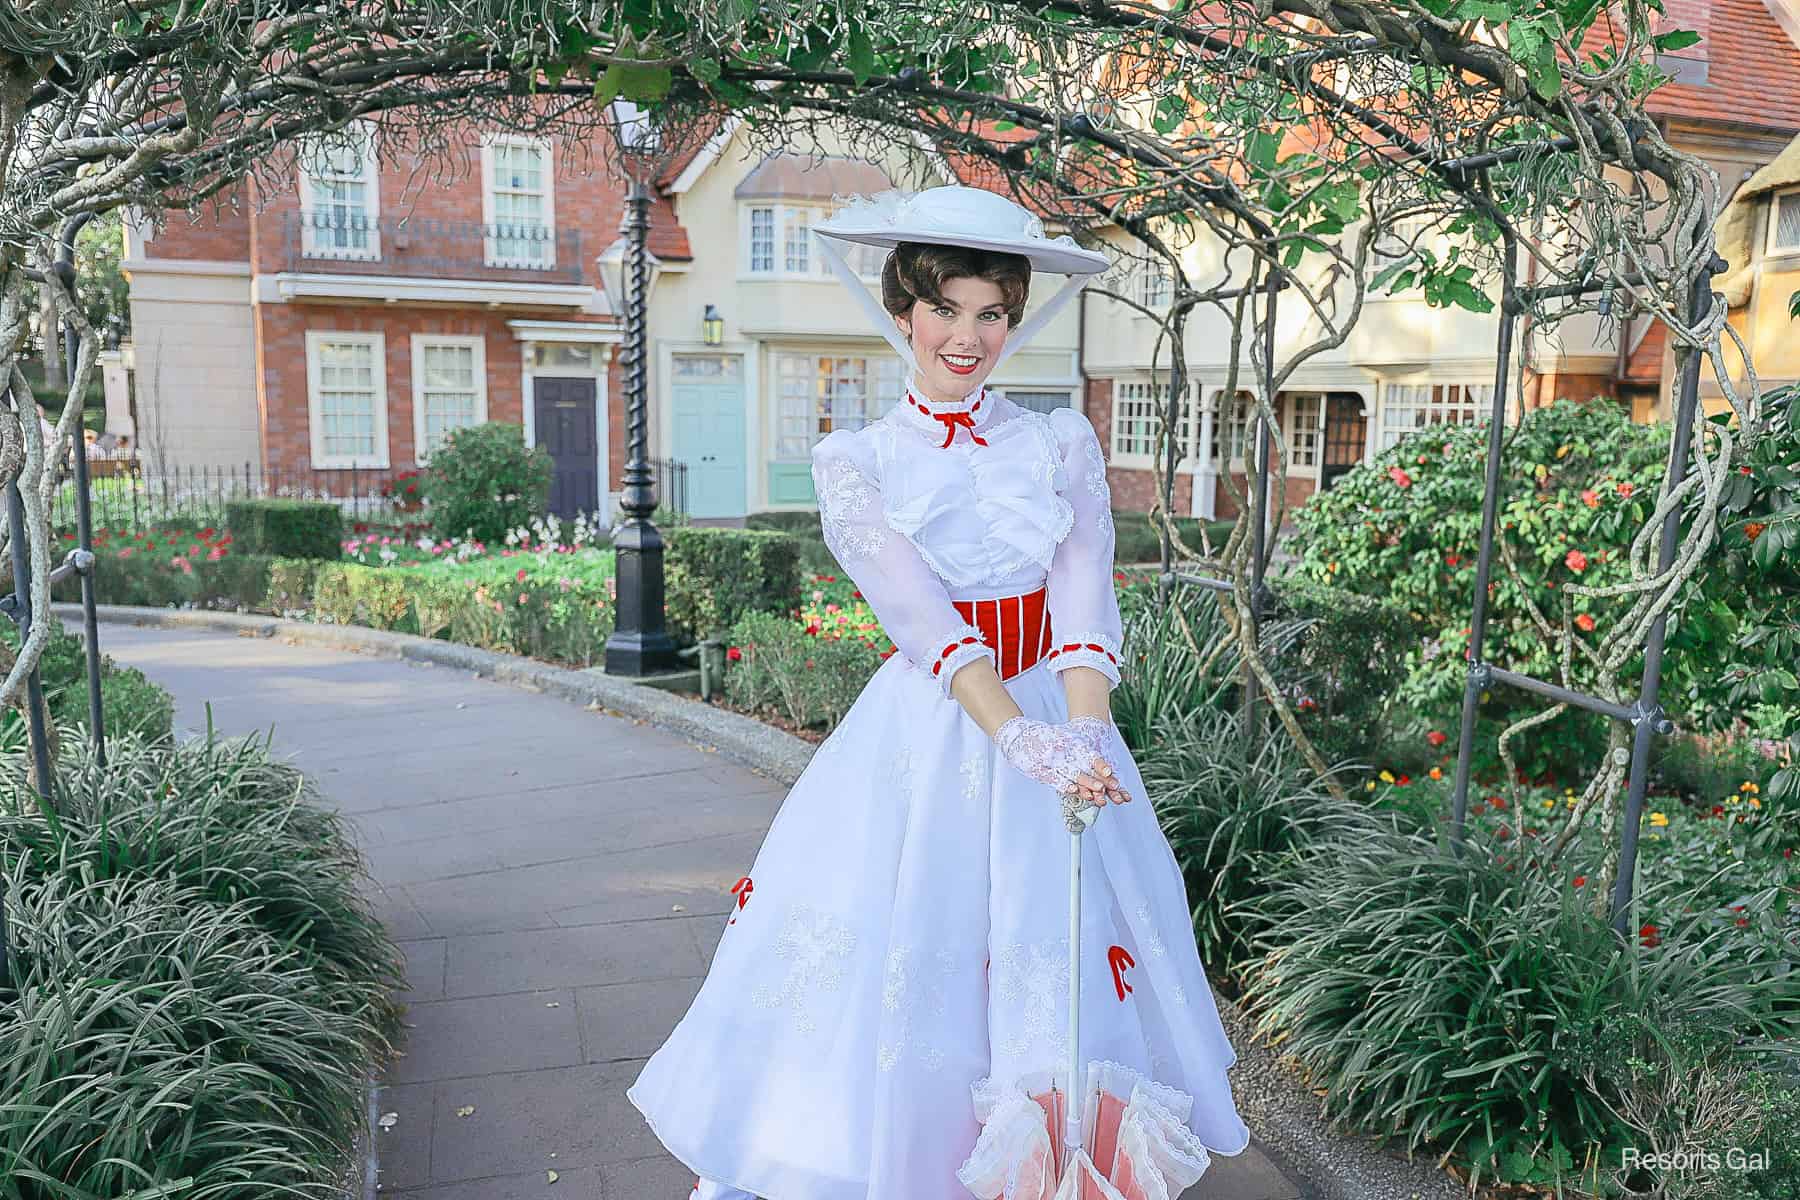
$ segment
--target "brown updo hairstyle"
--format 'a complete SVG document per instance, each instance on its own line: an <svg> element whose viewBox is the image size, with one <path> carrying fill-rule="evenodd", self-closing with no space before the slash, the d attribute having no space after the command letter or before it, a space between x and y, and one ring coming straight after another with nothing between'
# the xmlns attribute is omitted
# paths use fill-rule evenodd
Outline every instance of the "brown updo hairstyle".
<svg viewBox="0 0 1800 1200"><path fill-rule="evenodd" d="M893 317L911 319L914 303L921 300L933 305L945 303L942 288L949 280L970 276L993 282L1000 288L1010 329L1021 323L1029 289L1031 270L1029 261L1022 255L964 247L902 242L888 255L882 270L882 294L884 307Z"/></svg>

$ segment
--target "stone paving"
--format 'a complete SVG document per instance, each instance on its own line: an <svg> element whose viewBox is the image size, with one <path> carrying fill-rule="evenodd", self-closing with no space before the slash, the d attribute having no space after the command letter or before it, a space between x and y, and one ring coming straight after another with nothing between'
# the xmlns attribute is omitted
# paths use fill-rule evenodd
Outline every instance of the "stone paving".
<svg viewBox="0 0 1800 1200"><path fill-rule="evenodd" d="M378 1110L396 1118L378 1138L380 1194L414 1200L686 1200L693 1174L665 1154L623 1092L696 994L730 906L729 885L747 869L786 791L782 784L659 729L448 669L213 632L105 625L101 646L174 692L180 732L204 731L210 701L214 726L225 735L274 729L275 746L315 777L329 802L350 816L371 868L370 898L408 956L408 1042L379 1091ZM1235 1159L1223 1159L1181 1200L1308 1200L1310 1193L1279 1170L1259 1143Z"/></svg>

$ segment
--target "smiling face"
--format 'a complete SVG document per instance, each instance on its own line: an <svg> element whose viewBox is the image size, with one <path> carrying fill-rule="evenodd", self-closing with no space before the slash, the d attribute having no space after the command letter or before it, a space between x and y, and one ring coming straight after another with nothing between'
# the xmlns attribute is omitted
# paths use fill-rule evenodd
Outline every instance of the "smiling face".
<svg viewBox="0 0 1800 1200"><path fill-rule="evenodd" d="M955 404L982 386L991 373L1011 328L1002 288L993 281L969 275L944 280L939 301L919 299L913 303L910 317L896 316L896 323L911 343L919 369L916 382L929 400Z"/></svg>

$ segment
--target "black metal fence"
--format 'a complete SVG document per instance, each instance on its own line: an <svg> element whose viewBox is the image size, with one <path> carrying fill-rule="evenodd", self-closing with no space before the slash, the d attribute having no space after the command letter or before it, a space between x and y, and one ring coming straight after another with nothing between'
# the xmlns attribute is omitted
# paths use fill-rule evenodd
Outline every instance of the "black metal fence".
<svg viewBox="0 0 1800 1200"><path fill-rule="evenodd" d="M332 500L339 504L350 522L404 523L423 520L416 471L349 469L327 471L288 470L256 463L180 465L135 453L123 456L93 456L86 460L93 527L101 531L136 534L177 519L224 527L228 502L240 499L283 497ZM688 510L688 464L680 459L651 459L659 502L683 516ZM49 513L54 529L72 531L78 521L79 491L71 464L66 464Z"/></svg>

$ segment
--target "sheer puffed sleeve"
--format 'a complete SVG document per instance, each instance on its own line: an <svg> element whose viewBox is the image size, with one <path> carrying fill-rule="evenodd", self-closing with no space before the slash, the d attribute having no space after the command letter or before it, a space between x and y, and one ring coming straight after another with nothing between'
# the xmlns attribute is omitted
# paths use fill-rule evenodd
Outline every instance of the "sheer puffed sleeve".
<svg viewBox="0 0 1800 1200"><path fill-rule="evenodd" d="M1048 664L1056 672L1075 666L1090 666L1104 673L1116 687L1120 679L1122 624L1113 576L1115 537L1105 463L1095 430L1085 416L1069 408L1052 409L1050 418L1063 459L1074 516L1069 533L1058 546L1048 573L1047 588L1053 638Z"/></svg>
<svg viewBox="0 0 1800 1200"><path fill-rule="evenodd" d="M983 656L994 662L994 651L982 639L981 631L966 621L952 603L942 582L908 539L890 527L885 521L873 448L849 430L828 433L812 450L812 473L826 546L856 585L899 652L917 668L930 673L948 697L952 676L963 666Z"/></svg>

